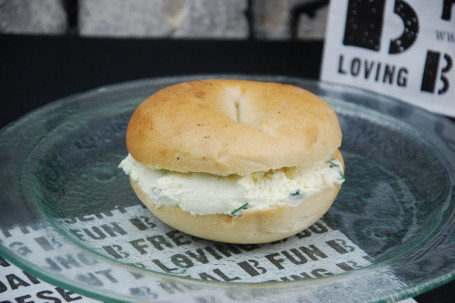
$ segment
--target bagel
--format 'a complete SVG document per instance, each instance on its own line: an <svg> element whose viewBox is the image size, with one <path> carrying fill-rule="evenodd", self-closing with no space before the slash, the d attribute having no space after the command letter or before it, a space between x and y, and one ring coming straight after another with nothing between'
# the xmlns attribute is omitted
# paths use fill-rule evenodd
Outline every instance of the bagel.
<svg viewBox="0 0 455 303"><path fill-rule="evenodd" d="M325 101L308 91L292 85L241 80L210 79L177 84L160 90L141 103L133 114L128 125L126 136L128 155L119 165L129 176L132 187L138 197L156 217L174 228L192 235L211 240L234 243L263 243L278 240L295 234L310 226L326 213L335 199L344 181L344 164L340 149L342 135L336 113Z"/></svg>

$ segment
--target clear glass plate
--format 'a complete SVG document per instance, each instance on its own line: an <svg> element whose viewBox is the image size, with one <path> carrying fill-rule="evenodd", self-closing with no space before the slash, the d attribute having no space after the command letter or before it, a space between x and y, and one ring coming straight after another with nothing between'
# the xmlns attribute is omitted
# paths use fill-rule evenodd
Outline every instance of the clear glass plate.
<svg viewBox="0 0 455 303"><path fill-rule="evenodd" d="M309 229L285 240L263 245L230 245L203 240L180 233L159 222L143 208L130 187L128 179L116 166L127 153L124 136L129 118L136 106L155 91L174 83L211 77L204 75L143 80L115 85L72 96L44 106L3 129L0 134L0 254L30 273L52 284L104 301L211 302L251 301L264 302L325 302L356 301L371 302L402 299L418 294L452 280L455 272L454 175L455 153L455 127L453 122L390 98L349 87L294 78L274 76L227 76L223 77L291 83L309 89L329 102L337 111L343 131L342 151L346 164L346 180L337 199L327 215Z"/></svg>

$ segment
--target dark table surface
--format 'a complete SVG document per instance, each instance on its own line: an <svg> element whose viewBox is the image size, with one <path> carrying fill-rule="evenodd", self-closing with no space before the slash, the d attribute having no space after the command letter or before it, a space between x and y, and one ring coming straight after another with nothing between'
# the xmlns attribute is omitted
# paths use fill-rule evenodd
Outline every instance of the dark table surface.
<svg viewBox="0 0 455 303"><path fill-rule="evenodd" d="M322 42L282 41L214 41L123 39L80 38L73 36L46 36L0 35L0 72L1 104L3 109L0 113L0 128L4 126L32 110L52 101L72 94L115 83L145 78L190 74L260 74L295 76L318 79L323 47ZM416 297L418 303L441 303L455 302L455 281Z"/></svg>

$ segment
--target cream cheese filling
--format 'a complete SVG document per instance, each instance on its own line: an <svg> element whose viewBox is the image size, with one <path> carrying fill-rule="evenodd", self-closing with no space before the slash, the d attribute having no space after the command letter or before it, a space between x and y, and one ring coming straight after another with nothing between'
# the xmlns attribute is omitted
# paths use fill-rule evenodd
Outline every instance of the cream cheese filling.
<svg viewBox="0 0 455 303"><path fill-rule="evenodd" d="M178 206L183 210L194 215L223 214L238 215L245 209L266 209L272 207L284 205L297 206L305 199L322 191L344 182L343 168L340 161L336 158L318 162L311 167L306 168L300 167L283 168L266 172L257 172L244 176L233 175L225 176L218 176L206 173L182 173L165 170L154 170L136 161L132 156L128 155L119 165L127 175L131 177L148 196L151 202L158 206Z"/></svg>

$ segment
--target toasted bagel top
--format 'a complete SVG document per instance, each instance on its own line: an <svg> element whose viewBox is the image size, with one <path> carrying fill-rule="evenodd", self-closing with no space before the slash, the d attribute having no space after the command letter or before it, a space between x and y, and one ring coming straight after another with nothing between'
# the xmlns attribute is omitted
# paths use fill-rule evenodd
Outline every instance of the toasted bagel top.
<svg viewBox="0 0 455 303"><path fill-rule="evenodd" d="M337 117L333 109L323 100L309 91L292 85L241 80L213 79L181 83L160 90L139 105L129 122L126 139L128 151L136 160L153 169L164 169L180 172L203 172L220 175L238 174L243 175L258 171L266 171L285 167L308 166L315 162L329 157L341 144L342 135Z"/></svg>

